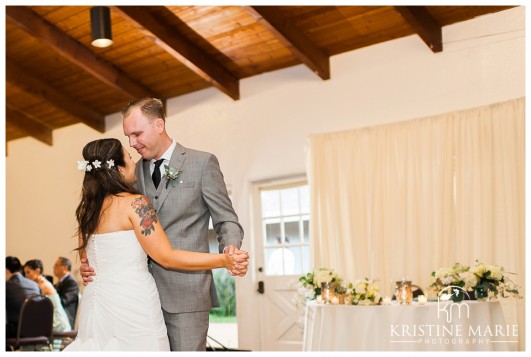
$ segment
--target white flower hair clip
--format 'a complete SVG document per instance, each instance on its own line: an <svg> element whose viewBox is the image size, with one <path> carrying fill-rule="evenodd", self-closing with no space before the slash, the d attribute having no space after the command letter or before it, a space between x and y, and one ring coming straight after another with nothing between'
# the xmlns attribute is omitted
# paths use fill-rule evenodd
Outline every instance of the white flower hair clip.
<svg viewBox="0 0 531 357"><path fill-rule="evenodd" d="M102 167L102 163L101 161L96 159L92 162L92 166L90 162L85 160L77 161L77 168L79 171L90 172L93 168L96 169L104 168ZM109 169L110 169L115 165L113 159L111 159L106 161L107 167Z"/></svg>
<svg viewBox="0 0 531 357"><path fill-rule="evenodd" d="M87 166L89 163L88 161L82 160L81 161L77 161L77 170L82 171L86 171L87 167Z"/></svg>
<svg viewBox="0 0 531 357"><path fill-rule="evenodd" d="M101 161L97 160L94 160L92 163L95 169L97 169L101 167Z"/></svg>

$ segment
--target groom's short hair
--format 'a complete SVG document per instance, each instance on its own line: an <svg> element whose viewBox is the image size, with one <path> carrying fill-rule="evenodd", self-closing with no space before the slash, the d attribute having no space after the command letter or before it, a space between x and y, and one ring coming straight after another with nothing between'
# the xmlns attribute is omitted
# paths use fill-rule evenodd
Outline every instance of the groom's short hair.
<svg viewBox="0 0 531 357"><path fill-rule="evenodd" d="M136 99L128 103L122 110L121 114L123 119L130 115L130 113L133 109L138 108L150 121L155 119L160 118L165 121L166 119L165 109L162 100L155 98L143 98L139 99Z"/></svg>

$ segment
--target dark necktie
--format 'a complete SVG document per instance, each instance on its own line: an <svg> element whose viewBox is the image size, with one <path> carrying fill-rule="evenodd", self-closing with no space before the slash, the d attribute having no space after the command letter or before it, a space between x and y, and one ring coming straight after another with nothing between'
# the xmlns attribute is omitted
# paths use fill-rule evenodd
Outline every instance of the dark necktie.
<svg viewBox="0 0 531 357"><path fill-rule="evenodd" d="M159 182L160 184L161 178L160 167L164 160L165 159L160 159L155 161L155 167L152 175L152 179L156 189L157 187L158 189Z"/></svg>

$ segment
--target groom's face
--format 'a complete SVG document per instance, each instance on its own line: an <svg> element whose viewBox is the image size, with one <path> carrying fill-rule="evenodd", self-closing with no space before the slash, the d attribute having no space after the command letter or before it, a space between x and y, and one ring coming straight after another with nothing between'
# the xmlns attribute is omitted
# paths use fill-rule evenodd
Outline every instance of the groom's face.
<svg viewBox="0 0 531 357"><path fill-rule="evenodd" d="M131 111L129 115L123 119L124 134L129 138L129 145L133 148L146 160L158 159L161 143L160 136L165 127L159 125L162 119L158 119L150 120L141 112L139 108L136 108Z"/></svg>

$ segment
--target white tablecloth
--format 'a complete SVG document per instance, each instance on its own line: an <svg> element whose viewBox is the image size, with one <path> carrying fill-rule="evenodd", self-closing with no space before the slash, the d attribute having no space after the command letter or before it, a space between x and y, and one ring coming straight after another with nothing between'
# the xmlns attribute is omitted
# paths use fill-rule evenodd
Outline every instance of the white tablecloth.
<svg viewBox="0 0 531 357"><path fill-rule="evenodd" d="M519 340L525 332L525 326L519 329L518 323L506 323L500 302L485 302L467 301L460 304L430 302L423 306L415 302L410 305L399 305L395 302L388 306L325 305L311 302L306 306L303 351L433 351L450 350L473 351L520 351Z"/></svg>

